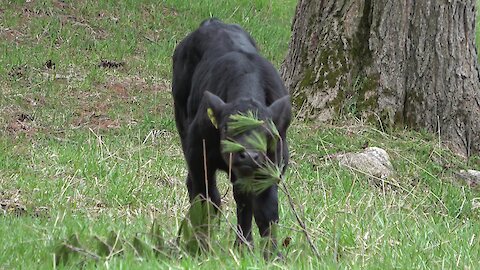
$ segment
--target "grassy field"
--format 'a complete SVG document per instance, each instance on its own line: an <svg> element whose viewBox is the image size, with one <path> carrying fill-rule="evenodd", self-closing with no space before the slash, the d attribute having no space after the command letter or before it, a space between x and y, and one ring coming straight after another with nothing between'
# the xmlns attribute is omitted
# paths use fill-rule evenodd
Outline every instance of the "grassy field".
<svg viewBox="0 0 480 270"><path fill-rule="evenodd" d="M256 39L263 54L279 66L287 48L296 0L259 1L164 0L133 0L29 1L2 1L0 8L0 218L0 269L46 269L55 267L55 261L61 253L58 248L65 241L82 249L77 252L70 252L71 258L57 268L108 268L138 269L161 268L245 269L283 268L287 269L358 268L417 268L476 269L480 267L480 191L455 183L453 172L465 168L480 169L480 158L473 158L468 163L441 148L435 135L402 131L389 134L352 119L336 126L311 124L294 121L289 134L292 162L286 179L296 205L321 256L315 257L300 229L284 195L280 198L281 221L279 229L280 240L291 238L290 244L281 247L285 262L265 262L260 251L242 255L232 246L236 235L231 228L236 221L231 188L225 176L219 181L223 204L220 227L213 241L215 249L209 254L195 257L175 248L174 243L179 226L188 209L189 203L184 181L186 171L173 118L170 90L171 56L175 44L207 17L213 16L243 25ZM391 156L397 175L390 182L380 184L340 167L329 159L330 154L361 150L366 141L371 146L383 147ZM102 243L108 242L113 231L124 252L99 257ZM161 255L150 252L156 240L150 233L154 221L165 243L159 247Z"/></svg>

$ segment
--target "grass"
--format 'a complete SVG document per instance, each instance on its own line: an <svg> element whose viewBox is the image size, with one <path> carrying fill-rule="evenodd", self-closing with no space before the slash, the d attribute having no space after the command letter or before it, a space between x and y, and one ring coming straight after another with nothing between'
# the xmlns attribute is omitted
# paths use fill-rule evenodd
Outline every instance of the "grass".
<svg viewBox="0 0 480 270"><path fill-rule="evenodd" d="M136 236L148 242L147 234L154 220L160 225L165 240L173 240L189 205L184 181L186 170L174 123L169 88L171 54L176 43L207 17L214 16L243 25L258 42L263 54L279 66L288 46L290 20L293 15L296 1L164 1L160 4L154 0L128 1L17 1L4 1L0 10L0 199L5 212L0 219L0 269L23 268L53 268L55 250L61 242L76 233L85 248L94 249L93 235L105 240L112 230L131 243ZM294 121L289 134L292 159L286 180L293 198L320 253L320 259L314 256L298 226L284 194L280 195L281 222L279 230L280 240L291 238L290 245L281 248L286 258L285 264L264 262L260 252L243 256L233 249L234 232L229 228L235 221L235 205L225 176L219 181L223 202L220 230L214 238L215 249L211 254L193 258L178 250L162 258L148 254L139 258L131 247L122 255L96 261L73 258L65 267L144 269L149 268L379 268L478 268L480 219L478 191L455 183L453 171L464 168L480 169L479 157L467 163L439 146L434 135L404 131L387 134L362 123L350 121L342 126L316 125ZM393 184L378 185L367 177L340 167L329 159L330 154L349 151L360 151L365 143L386 149L398 173ZM98 67L101 60L118 61L122 65L115 69ZM54 70L44 66L49 59L56 65Z"/></svg>

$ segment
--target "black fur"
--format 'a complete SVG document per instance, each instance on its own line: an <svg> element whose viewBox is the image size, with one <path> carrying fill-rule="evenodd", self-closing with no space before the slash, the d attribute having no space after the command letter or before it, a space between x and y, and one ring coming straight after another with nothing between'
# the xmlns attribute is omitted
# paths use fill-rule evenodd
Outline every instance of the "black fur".
<svg viewBox="0 0 480 270"><path fill-rule="evenodd" d="M229 157L222 155L220 141L227 136L226 131L230 115L240 112L254 111L262 119L273 119L282 139L274 153L268 153L268 158L284 168L288 162L288 152L286 140L286 134L291 118L291 107L288 94L274 66L260 55L254 41L249 34L237 25L226 24L216 19L208 19L201 23L200 27L179 43L173 56L173 93L176 123L188 168L187 184L190 200L200 194L204 196L208 195L216 205L220 207L220 196L216 186L215 173L217 169L228 171ZM277 186L273 186L258 195L243 192L234 184L234 197L237 203L238 227L248 241L252 241L251 229L253 216L258 226L262 237L270 236L270 225L279 221L278 213ZM248 157L235 154L233 158L232 174L232 183L253 170L252 159L253 152L248 152ZM212 124L207 114L207 108L211 108L218 123L218 129ZM205 186L204 155L203 142L205 141L208 187ZM240 141L249 134L240 134L236 139Z"/></svg>

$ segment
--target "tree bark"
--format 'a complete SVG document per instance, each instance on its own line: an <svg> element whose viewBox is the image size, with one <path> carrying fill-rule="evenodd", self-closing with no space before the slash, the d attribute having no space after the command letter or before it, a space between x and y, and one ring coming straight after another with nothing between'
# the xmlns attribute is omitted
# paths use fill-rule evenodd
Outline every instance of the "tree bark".
<svg viewBox="0 0 480 270"><path fill-rule="evenodd" d="M480 81L475 43L475 0L299 0L292 26L292 37L287 56L281 68L282 77L290 91L300 116L326 121L332 120L339 115L350 114L391 127L399 125L439 133L443 141L460 153L467 156L480 153Z"/></svg>

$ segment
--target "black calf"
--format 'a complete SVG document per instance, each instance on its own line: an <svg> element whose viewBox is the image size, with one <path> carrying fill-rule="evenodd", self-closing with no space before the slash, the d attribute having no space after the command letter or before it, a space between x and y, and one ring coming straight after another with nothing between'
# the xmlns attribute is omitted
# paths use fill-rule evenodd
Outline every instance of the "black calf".
<svg viewBox="0 0 480 270"><path fill-rule="evenodd" d="M291 118L291 108L289 96L276 70L266 59L259 55L254 41L249 34L237 25L226 24L216 19L210 19L202 22L201 26L179 43L173 56L173 93L176 123L188 168L187 184L190 200L194 199L197 195L208 196L216 205L220 207L220 196L216 186L215 172L219 169L228 172L231 164L234 197L237 204L238 227L247 241L252 242L251 228L253 215L262 237L272 236L270 229L271 225L278 222L278 186L274 184L259 194L247 192L235 184L240 179L251 177L254 171L264 164L265 160L269 160L284 170L288 162L288 152L286 140L286 134ZM231 116L240 113L245 114L254 113L257 118L266 122L273 121L281 138L274 149L262 151L249 146L247 137L254 131L250 130L237 134L230 134ZM246 150L229 154L222 151L221 139L232 139L246 146ZM262 127L258 127L258 133L269 141L275 139ZM206 166L204 166L204 146L206 150Z"/></svg>

